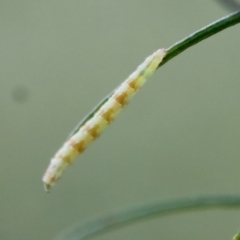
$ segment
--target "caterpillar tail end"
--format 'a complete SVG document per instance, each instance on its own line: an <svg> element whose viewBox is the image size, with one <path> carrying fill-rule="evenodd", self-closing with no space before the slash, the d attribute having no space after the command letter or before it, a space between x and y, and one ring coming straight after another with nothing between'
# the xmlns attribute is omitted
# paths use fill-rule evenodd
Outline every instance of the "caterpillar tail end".
<svg viewBox="0 0 240 240"><path fill-rule="evenodd" d="M44 185L44 189L48 194L50 191L51 187L53 184L50 180L49 182L49 177L47 173L46 172L42 179Z"/></svg>
<svg viewBox="0 0 240 240"><path fill-rule="evenodd" d="M50 192L50 188L51 188L50 184L48 184L44 183L44 189L48 194Z"/></svg>

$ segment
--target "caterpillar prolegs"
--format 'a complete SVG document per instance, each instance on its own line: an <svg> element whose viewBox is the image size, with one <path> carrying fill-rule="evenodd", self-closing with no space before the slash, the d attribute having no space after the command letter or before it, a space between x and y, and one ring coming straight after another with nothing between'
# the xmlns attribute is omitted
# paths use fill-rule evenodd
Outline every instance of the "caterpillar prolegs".
<svg viewBox="0 0 240 240"><path fill-rule="evenodd" d="M98 137L105 128L114 120L117 115L129 101L132 97L142 86L146 81L153 73L161 62L166 54L166 49L159 49L150 56L146 58L144 62L117 88L109 98L88 121L85 122L82 127L75 131L73 135L68 139L51 160L50 164L43 177L43 181L45 185L45 188L48 192L50 188L59 179L66 167L72 163L77 156L82 153L91 142Z"/></svg>

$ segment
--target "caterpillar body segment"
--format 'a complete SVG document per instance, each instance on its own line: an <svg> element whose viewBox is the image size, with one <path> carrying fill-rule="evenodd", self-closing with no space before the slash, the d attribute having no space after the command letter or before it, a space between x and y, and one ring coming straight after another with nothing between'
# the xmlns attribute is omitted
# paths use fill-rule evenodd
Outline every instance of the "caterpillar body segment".
<svg viewBox="0 0 240 240"><path fill-rule="evenodd" d="M50 164L43 177L43 181L45 185L45 188L48 192L50 188L58 180L63 172L67 166L71 164L78 155L83 152L92 141L96 139L107 126L114 120L117 115L143 85L146 81L153 73L156 69L166 54L166 49L159 49L150 56L138 67L136 71L131 74L113 93L110 97L97 111L93 116L93 117L86 121L81 128L77 129L72 136L68 139L51 160Z"/></svg>

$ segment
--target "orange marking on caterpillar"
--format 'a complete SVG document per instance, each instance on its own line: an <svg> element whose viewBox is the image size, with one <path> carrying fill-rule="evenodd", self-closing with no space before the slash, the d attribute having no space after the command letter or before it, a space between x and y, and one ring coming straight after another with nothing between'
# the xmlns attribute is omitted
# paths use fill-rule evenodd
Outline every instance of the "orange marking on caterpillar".
<svg viewBox="0 0 240 240"><path fill-rule="evenodd" d="M128 97L129 95L125 92L122 93L118 95L112 97L117 101L117 102L123 106L127 104L128 102Z"/></svg>
<svg viewBox="0 0 240 240"><path fill-rule="evenodd" d="M84 151L86 147L83 141L82 141L78 143L76 143L72 146L77 150L79 154L83 152Z"/></svg>

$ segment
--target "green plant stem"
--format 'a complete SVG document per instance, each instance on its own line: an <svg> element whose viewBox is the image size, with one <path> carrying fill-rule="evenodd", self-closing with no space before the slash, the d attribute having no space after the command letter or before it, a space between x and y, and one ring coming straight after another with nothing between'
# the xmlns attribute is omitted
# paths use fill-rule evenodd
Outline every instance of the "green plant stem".
<svg viewBox="0 0 240 240"><path fill-rule="evenodd" d="M160 63L159 67L163 65L169 61L171 59L175 57L182 52L190 47L207 38L221 31L238 23L240 23L240 12L238 11L220 19L212 23L193 33L182 40L176 43L167 49L167 54L161 63Z"/></svg>
<svg viewBox="0 0 240 240"><path fill-rule="evenodd" d="M182 52L190 47L207 38L219 32L240 22L240 12L235 12L212 23L188 36L182 40L173 45L167 49L167 54L164 58L160 65L159 64L158 68L166 63L171 59L175 57ZM90 119L91 119L98 110L111 96L113 92L107 96L100 102L98 104L77 126L70 135L69 137L70 137L74 134Z"/></svg>
<svg viewBox="0 0 240 240"><path fill-rule="evenodd" d="M187 198L171 201L150 203L137 206L130 207L120 211L115 212L81 223L75 225L57 236L54 240L84 240L88 239L93 236L101 233L106 232L114 228L123 226L127 224L133 223L147 218L154 217L162 217L171 214L175 214L181 212L185 212L191 210L195 210L211 208L224 208L228 209L233 208L240 208L240 196L206 196L204 197Z"/></svg>

